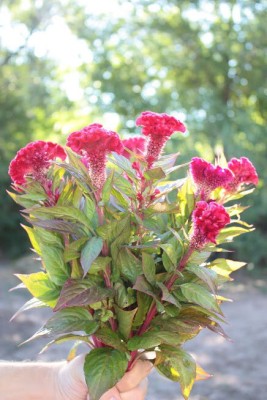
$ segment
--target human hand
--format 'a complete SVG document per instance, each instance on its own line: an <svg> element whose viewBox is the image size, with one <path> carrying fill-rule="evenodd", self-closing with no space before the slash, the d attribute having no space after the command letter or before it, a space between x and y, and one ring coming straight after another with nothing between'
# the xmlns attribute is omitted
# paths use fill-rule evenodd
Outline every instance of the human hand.
<svg viewBox="0 0 267 400"><path fill-rule="evenodd" d="M85 355L80 355L70 362L62 364L58 371L55 384L56 384L57 400L84 400L89 399L87 386L85 380L83 369ZM127 372L119 382L111 389L102 396L100 400L144 400L147 389L147 376L153 368L153 364L148 361L143 361L139 360L135 364L131 371Z"/></svg>

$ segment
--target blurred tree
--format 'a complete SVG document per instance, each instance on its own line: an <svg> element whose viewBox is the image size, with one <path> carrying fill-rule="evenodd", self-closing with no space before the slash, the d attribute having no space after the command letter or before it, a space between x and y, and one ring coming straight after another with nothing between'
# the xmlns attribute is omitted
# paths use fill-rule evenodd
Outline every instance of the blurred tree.
<svg viewBox="0 0 267 400"><path fill-rule="evenodd" d="M60 11L60 2L50 1L43 2L31 0L26 7L23 1L4 1L0 4L3 18L10 18L10 29L17 30L20 34L18 43L12 45L12 39L6 35L6 44L3 35L0 45L0 65L1 69L0 82L0 194L1 201L0 214L0 250L10 255L19 256L28 246L25 233L19 227L20 218L16 204L4 193L11 183L7 173L9 161L15 156L17 150L30 141L50 138L57 118L59 110L69 109L71 104L61 91L60 86L61 80L54 62L44 58L39 58L34 54L34 50L29 44L30 39L36 32L45 29L51 17Z"/></svg>
<svg viewBox="0 0 267 400"><path fill-rule="evenodd" d="M263 181L267 178L266 161L266 141L264 121L266 117L266 98L267 90L264 86L265 78L267 27L266 23L267 7L262 1L254 0L157 0L121 0L99 1L93 5L86 0L27 0L2 0L1 5L3 10L8 6L12 26L21 26L23 40L14 52L1 43L0 54L1 73L0 116L1 187L4 192L8 180L6 172L8 162L18 148L30 140L52 137L50 132L59 132L58 123L73 120L72 126L82 127L86 113L89 123L95 116L114 129L114 121L119 121L118 128L122 133L136 132L134 119L142 111L148 109L160 112L169 112L186 121L189 131L186 137L179 135L171 141L167 151L180 150L182 162L197 153L212 161L215 153L223 147L228 159L234 156L247 156L255 163L261 178L261 182L252 200L252 207L246 215L258 228L256 233L239 241L237 247L244 253L243 258L257 263L266 261L267 188L263 188ZM37 57L29 39L37 32L43 32L55 16L64 16L65 21L77 37L85 43L91 55L77 70L85 98L75 104L67 99L62 90L63 72L59 70L53 61L44 56ZM10 205L5 198L1 213L2 222L0 236L2 247L11 248L17 214L10 214ZM75 108L85 108L82 117L74 113ZM93 8L103 6L103 13L92 12ZM18 248L16 237L12 243ZM69 46L65 40L61 46Z"/></svg>
<svg viewBox="0 0 267 400"><path fill-rule="evenodd" d="M266 66L267 8L261 1L239 0L212 1L204 0L193 1L185 0L160 0L156 2L149 0L118 1L119 7L114 7L112 14L103 11L102 15L92 16L81 10L71 16L67 15L66 20L78 37L86 40L94 56L94 62L81 68L85 95L90 106L107 113L106 115L119 114L121 118L120 128L122 132L136 132L134 121L135 116L145 109L161 112L166 111L185 119L189 128L189 136L185 138L179 137L172 140L172 146L181 150L183 161L197 152L212 161L214 157L213 149L224 147L227 158L247 156L256 164L261 180L260 186L253 198L252 208L247 212L247 216L258 228L257 232L237 245L244 257L255 262L267 262L266 258L267 192L262 183L267 177L266 163L267 145L265 129L267 88L263 86L266 79Z"/></svg>

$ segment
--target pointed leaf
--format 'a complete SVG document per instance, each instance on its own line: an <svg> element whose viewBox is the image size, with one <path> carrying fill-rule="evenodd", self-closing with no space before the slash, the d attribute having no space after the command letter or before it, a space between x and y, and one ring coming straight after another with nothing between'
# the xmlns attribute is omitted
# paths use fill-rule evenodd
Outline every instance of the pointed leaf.
<svg viewBox="0 0 267 400"><path fill-rule="evenodd" d="M82 267L84 272L84 276L86 275L89 270L91 266L93 261L97 258L101 251L103 246L103 239L99 237L92 237L83 248L81 252L81 259L80 259Z"/></svg>
<svg viewBox="0 0 267 400"><path fill-rule="evenodd" d="M85 360L84 369L85 379L88 386L90 398L92 400L99 400L103 393L104 393L114 386L121 379L125 372L127 368L128 362L126 354L123 352L109 348L98 348L93 350L86 356Z"/></svg>

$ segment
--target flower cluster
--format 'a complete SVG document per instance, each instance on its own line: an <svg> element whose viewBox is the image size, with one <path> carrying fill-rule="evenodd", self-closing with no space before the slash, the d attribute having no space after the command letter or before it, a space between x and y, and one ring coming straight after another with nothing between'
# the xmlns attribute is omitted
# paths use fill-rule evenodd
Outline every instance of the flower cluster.
<svg viewBox="0 0 267 400"><path fill-rule="evenodd" d="M124 147L124 151L123 149L122 155L127 158L130 158L130 154L128 150L127 152L127 149L136 154L140 154L140 155L144 154L146 147L146 141L144 138L140 137L135 137L133 138L122 140L122 143Z"/></svg>
<svg viewBox="0 0 267 400"><path fill-rule="evenodd" d="M105 169L106 163L106 154L113 152L121 153L123 149L122 143L117 133L104 129L101 124L94 123L86 127L79 131L74 132L68 137L67 144L73 151L83 156L85 164L88 163L91 177L93 185L98 189L101 189L105 181L106 177Z"/></svg>
<svg viewBox="0 0 267 400"><path fill-rule="evenodd" d="M210 242L216 244L216 238L220 232L226 225L230 223L230 217L223 206L213 201L209 202L204 201L200 201L196 203L196 207L192 214L193 226L194 229L191 240L191 246L196 249L200 249L206 244Z"/></svg>
<svg viewBox="0 0 267 400"><path fill-rule="evenodd" d="M255 168L248 158L244 157L239 158L241 159L233 158L229 161L228 166L229 170L233 173L233 179L224 186L229 192L233 192L237 191L241 188L243 184L251 184L258 185L258 176Z"/></svg>
<svg viewBox="0 0 267 400"><path fill-rule="evenodd" d="M190 164L190 172L192 176L194 182L197 188L197 195L200 195L201 200L207 200L211 192L215 189L219 187L223 187L233 181L233 175L231 171L226 168L222 168L219 166L215 166L208 162L200 158L194 157Z"/></svg>
<svg viewBox="0 0 267 400"><path fill-rule="evenodd" d="M163 149L165 144L171 135L175 132L185 132L186 129L183 123L175 118L164 113L160 114L148 111L144 111L136 120L136 125L142 127L142 132L144 135L149 137L147 148L146 158L149 168L152 167L154 162L157 161Z"/></svg>
<svg viewBox="0 0 267 400"><path fill-rule="evenodd" d="M24 185L26 182L26 177L30 176L34 179L42 183L46 180L46 173L52 162L52 161L59 157L61 160L65 160L66 154L63 148L57 144L49 142L40 141L36 141L29 144L23 148L19 150L15 158L11 161L9 169L9 174L11 178L15 185Z"/></svg>

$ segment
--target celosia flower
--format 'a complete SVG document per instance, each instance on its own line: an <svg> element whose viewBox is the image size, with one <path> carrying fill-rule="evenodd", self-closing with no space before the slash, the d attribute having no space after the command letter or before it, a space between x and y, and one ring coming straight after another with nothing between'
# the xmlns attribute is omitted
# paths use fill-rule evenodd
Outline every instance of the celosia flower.
<svg viewBox="0 0 267 400"><path fill-rule="evenodd" d="M88 126L79 131L74 132L68 137L67 144L73 151L83 156L83 161L84 163L88 162L90 169L90 174L92 182L97 189L101 189L106 179L106 173L105 169L106 163L106 155L111 152L116 152L120 153L124 150L120 139L117 133L104 129L101 124L96 124L96 123Z"/></svg>
<svg viewBox="0 0 267 400"><path fill-rule="evenodd" d="M200 158L196 157L191 160L190 167L190 172L192 176L194 182L197 188L197 195L201 194L200 195L202 200L207 200L211 192L218 187L223 187L233 181L234 176L230 170L226 168L221 168L220 166L216 166Z"/></svg>
<svg viewBox="0 0 267 400"><path fill-rule="evenodd" d="M9 168L9 174L11 178L16 185L22 185L26 183L26 176L30 176L42 183L46 182L46 175L47 171L50 166L52 161L58 158L65 160L66 156L64 149L60 146L56 144L50 142L40 141L36 141L30 143L26 146L18 151L16 156L11 162Z"/></svg>
<svg viewBox="0 0 267 400"><path fill-rule="evenodd" d="M230 221L230 217L223 206L213 201L210 202L200 201L196 203L196 207L192 214L193 226L194 230L191 239L191 247L198 249L202 247L207 243L211 242L216 244L216 238L220 232Z"/></svg>
<svg viewBox="0 0 267 400"><path fill-rule="evenodd" d="M157 161L164 146L169 137L176 131L185 132L186 129L183 123L172 116L168 115L164 113L160 114L149 111L145 111L138 117L136 121L136 125L142 127L142 133L149 138L147 149L146 159L148 163L148 168L151 168L154 162Z"/></svg>
<svg viewBox="0 0 267 400"><path fill-rule="evenodd" d="M224 186L229 192L234 192L240 189L243 184L251 184L258 185L258 176L255 168L248 158L244 157L239 158L241 159L233 158L229 161L228 166L229 170L233 173L234 179Z"/></svg>
<svg viewBox="0 0 267 400"><path fill-rule="evenodd" d="M130 153L125 149L127 149L135 153L136 154L143 154L145 150L146 146L146 141L144 138L140 137L135 137L133 138L122 140L122 143L124 147L124 151L122 153L123 156L129 159L131 157Z"/></svg>

